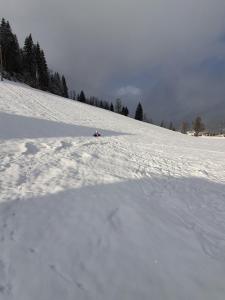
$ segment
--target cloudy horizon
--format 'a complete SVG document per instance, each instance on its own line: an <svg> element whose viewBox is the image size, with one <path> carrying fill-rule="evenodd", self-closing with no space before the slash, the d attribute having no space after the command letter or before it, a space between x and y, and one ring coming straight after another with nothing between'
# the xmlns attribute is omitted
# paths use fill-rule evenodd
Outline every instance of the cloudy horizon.
<svg viewBox="0 0 225 300"><path fill-rule="evenodd" d="M196 113L211 115L211 110L216 107L222 118L225 111L225 1L195 0L186 1L182 0L107 0L67 0L63 2L56 0L41 0L37 1L27 0L10 0L6 3L2 4L2 16L9 20L13 30L19 38L21 47L25 36L32 32L34 42L38 40L45 51L50 68L65 74L71 88L79 92L82 88L89 95L94 95L111 100L120 97L133 110L137 102L141 100L148 116L157 119L178 120L189 117Z"/></svg>

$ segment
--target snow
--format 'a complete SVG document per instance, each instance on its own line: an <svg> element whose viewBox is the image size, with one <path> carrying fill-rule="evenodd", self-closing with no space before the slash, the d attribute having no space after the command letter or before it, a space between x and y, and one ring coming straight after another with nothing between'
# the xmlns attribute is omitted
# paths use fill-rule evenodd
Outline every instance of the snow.
<svg viewBox="0 0 225 300"><path fill-rule="evenodd" d="M30 88L25 85L5 81L0 83L0 285L0 300L63 300L85 299L107 300L167 299L225 300L225 293L225 139L199 138L187 136L80 103L72 101ZM97 130L103 135L99 138L95 138L91 135Z"/></svg>

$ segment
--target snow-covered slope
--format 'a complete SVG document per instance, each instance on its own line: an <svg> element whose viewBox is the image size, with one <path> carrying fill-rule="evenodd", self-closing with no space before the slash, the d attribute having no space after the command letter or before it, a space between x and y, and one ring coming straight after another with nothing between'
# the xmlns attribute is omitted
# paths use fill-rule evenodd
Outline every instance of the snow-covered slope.
<svg viewBox="0 0 225 300"><path fill-rule="evenodd" d="M0 290L0 300L70 300L79 299L110 300L189 299L204 300L208 299L225 300L225 139L197 138L186 136L147 124L87 105L68 100L15 83L0 82ZM103 135L100 139L91 137L97 127Z"/></svg>

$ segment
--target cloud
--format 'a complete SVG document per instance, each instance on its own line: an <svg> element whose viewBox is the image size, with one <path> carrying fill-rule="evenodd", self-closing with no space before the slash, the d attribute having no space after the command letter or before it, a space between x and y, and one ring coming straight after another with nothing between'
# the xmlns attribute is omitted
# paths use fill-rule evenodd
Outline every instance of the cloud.
<svg viewBox="0 0 225 300"><path fill-rule="evenodd" d="M118 97L128 96L132 96L139 97L141 94L141 90L138 88L137 87L128 85L128 86L123 87L119 88L116 92L116 95L120 96Z"/></svg>
<svg viewBox="0 0 225 300"><path fill-rule="evenodd" d="M196 108L200 109L216 101L222 101L223 91L222 81L223 73L216 79L209 71L212 66L201 65L211 58L216 59L225 57L224 33L225 29L225 1L219 0L98 0L40 0L8 0L7 3L0 0L2 14L11 21L11 25L22 41L27 33L32 32L35 40L39 40L46 53L50 67L58 70L67 76L70 86L78 90L83 89L89 94L112 99L116 97L119 90L123 93L134 93L129 106L136 105L135 94L130 87L138 87L141 91L145 108L158 118L164 118L175 111L194 110L186 103L204 103ZM174 113L174 118L178 115Z"/></svg>

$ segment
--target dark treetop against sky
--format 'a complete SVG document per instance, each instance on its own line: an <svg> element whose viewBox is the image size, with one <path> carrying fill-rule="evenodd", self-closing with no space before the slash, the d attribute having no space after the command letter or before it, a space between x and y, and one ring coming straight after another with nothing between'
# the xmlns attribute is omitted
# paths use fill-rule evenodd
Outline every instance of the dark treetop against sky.
<svg viewBox="0 0 225 300"><path fill-rule="evenodd" d="M131 107L136 106L137 101L141 100L148 115L156 119L175 119L187 117L193 111L208 114L214 108L221 112L221 106L225 116L225 0L219 0L51 0L0 0L1 16L9 20L13 30L18 36L21 45L26 35L32 33L34 41L38 40L45 51L50 68L64 73L68 80L70 87L78 91L83 88L89 95L95 95L112 101L118 96Z"/></svg>

